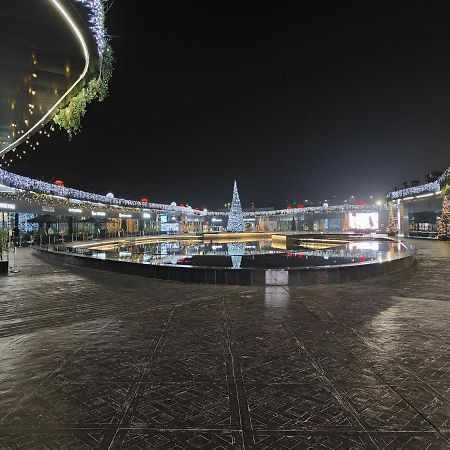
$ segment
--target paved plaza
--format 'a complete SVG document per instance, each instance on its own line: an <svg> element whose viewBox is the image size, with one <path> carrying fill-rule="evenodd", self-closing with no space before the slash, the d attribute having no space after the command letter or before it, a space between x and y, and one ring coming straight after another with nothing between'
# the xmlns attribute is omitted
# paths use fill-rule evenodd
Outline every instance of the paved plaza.
<svg viewBox="0 0 450 450"><path fill-rule="evenodd" d="M19 272L0 279L0 449L53 449L226 449L230 448L263 449L442 449L450 446L450 243L413 241L419 247L418 264L406 271L382 278L338 285L285 288L267 288L186 284L155 280L45 263L29 249L18 249L16 261Z"/></svg>

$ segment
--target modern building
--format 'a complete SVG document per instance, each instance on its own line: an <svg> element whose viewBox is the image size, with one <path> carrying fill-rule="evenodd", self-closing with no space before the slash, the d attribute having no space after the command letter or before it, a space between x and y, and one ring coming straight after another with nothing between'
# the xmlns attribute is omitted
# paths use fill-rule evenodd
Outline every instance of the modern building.
<svg viewBox="0 0 450 450"><path fill-rule="evenodd" d="M205 232L221 232L227 229L229 212L200 210L187 206L172 204L149 203L145 198L139 201L116 198L111 194L103 195L65 187L61 182L54 184L22 176L0 169L0 218L4 225L14 230L15 236L33 233L43 234L47 239L49 232L54 239L83 239L87 237L161 233L168 234L193 234ZM287 231L358 231L385 232L387 220L387 208L383 205L350 204L338 205L329 205L325 204L321 206L278 209L266 208L243 210L244 227L246 231L262 231L266 232ZM23 224L34 225L29 227Z"/></svg>
<svg viewBox="0 0 450 450"><path fill-rule="evenodd" d="M2 39L0 43L0 53L2 57L2 75L0 79L0 167L8 167L15 158L22 158L29 152L37 150L42 140L47 139L54 127L47 125L59 115L60 120L55 119L62 127L73 133L78 118L75 113L69 114L67 107L74 97L84 95L87 85L95 94L92 98L100 98L106 94L111 67L106 67L111 61L104 23L104 8L101 0L52 0L48 1L4 0L1 5L2 23Z"/></svg>
<svg viewBox="0 0 450 450"><path fill-rule="evenodd" d="M388 204L396 210L397 223L399 235L407 237L437 239L437 229L442 208L442 201L444 196L449 194L450 174L450 166L443 174L434 181L420 185L389 192L387 196Z"/></svg>

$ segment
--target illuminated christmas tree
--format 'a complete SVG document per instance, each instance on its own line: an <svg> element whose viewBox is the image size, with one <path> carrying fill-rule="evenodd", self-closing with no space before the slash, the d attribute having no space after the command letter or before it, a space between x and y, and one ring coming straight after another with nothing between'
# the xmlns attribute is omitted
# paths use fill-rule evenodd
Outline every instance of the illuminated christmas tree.
<svg viewBox="0 0 450 450"><path fill-rule="evenodd" d="M448 199L445 195L443 198L441 215L438 227L438 235L439 239L445 240L449 239L450 235L450 221L449 204Z"/></svg>
<svg viewBox="0 0 450 450"><path fill-rule="evenodd" d="M243 214L239 197L236 180L234 183L233 196L228 220L227 229L228 232L244 232L244 227Z"/></svg>
<svg viewBox="0 0 450 450"><path fill-rule="evenodd" d="M350 230L349 219L348 213L344 213L344 216L342 230L344 232L348 232Z"/></svg>
<svg viewBox="0 0 450 450"><path fill-rule="evenodd" d="M389 236L393 236L397 233L398 229L396 224L392 206L390 206L389 211L388 223L387 232Z"/></svg>

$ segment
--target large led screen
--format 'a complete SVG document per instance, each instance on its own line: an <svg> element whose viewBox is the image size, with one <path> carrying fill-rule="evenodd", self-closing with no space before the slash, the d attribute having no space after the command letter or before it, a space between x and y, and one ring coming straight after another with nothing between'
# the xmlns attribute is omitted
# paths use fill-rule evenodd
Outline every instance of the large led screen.
<svg viewBox="0 0 450 450"><path fill-rule="evenodd" d="M378 218L378 212L373 213L349 213L349 225L350 229L361 230L377 230L379 225Z"/></svg>

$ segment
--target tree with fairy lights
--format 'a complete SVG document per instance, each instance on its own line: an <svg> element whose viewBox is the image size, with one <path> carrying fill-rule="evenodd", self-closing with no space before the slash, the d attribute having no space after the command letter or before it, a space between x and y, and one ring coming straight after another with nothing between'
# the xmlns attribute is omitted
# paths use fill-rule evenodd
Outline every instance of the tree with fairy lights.
<svg viewBox="0 0 450 450"><path fill-rule="evenodd" d="M348 213L345 213L344 216L342 230L343 232L347 232L351 230L350 229L349 218Z"/></svg>
<svg viewBox="0 0 450 450"><path fill-rule="evenodd" d="M243 214L240 200L236 180L234 184L233 194L231 206L228 219L227 230L229 232L244 232L244 227Z"/></svg>
<svg viewBox="0 0 450 450"><path fill-rule="evenodd" d="M444 195L442 204L442 208L441 215L438 227L438 238L442 240L448 240L450 237L450 221L449 204L447 196Z"/></svg>
<svg viewBox="0 0 450 450"><path fill-rule="evenodd" d="M388 236L395 236L398 230L395 220L394 214L392 206L390 206L389 210L388 225L387 230Z"/></svg>

